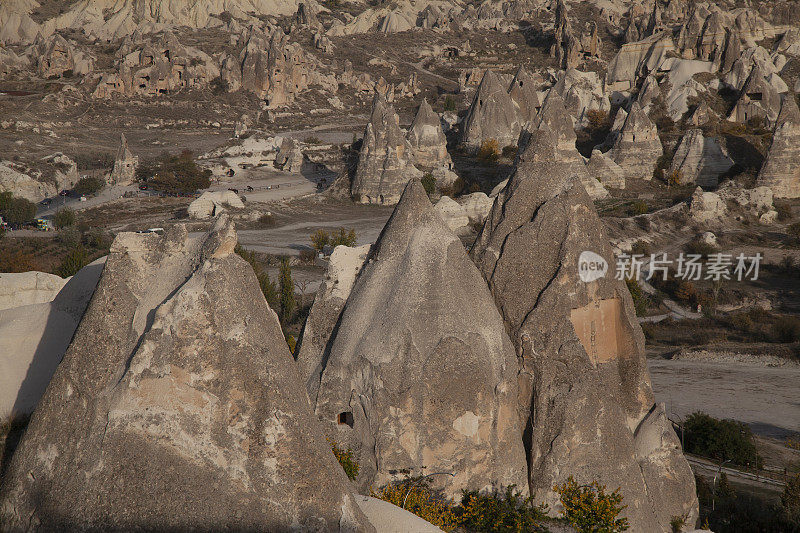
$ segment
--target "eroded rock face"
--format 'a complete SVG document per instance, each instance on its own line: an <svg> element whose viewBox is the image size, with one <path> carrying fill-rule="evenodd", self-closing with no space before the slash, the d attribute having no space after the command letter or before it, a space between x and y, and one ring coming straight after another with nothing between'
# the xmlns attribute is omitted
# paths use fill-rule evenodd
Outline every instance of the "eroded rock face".
<svg viewBox="0 0 800 533"><path fill-rule="evenodd" d="M10 192L14 195L28 200L32 202L38 202L43 199L56 194L55 188L51 184L47 184L36 180L27 174L14 167L14 163L10 162L0 162L0 191L6 191Z"/></svg>
<svg viewBox="0 0 800 533"><path fill-rule="evenodd" d="M517 406L516 363L512 347L485 284L464 251L464 247L435 211L419 182L413 179L409 184L356 280L331 343L330 356L322 372L315 413L328 425L328 435L354 449L362 466L357 481L361 487L380 486L409 470L412 476L431 472L450 472L456 476L431 480L451 498L459 498L461 489L503 487L513 484L525 491L525 464Z"/></svg>
<svg viewBox="0 0 800 533"><path fill-rule="evenodd" d="M205 237L188 238L185 226L176 226L163 235L120 234L114 242L103 274L77 332L34 415L6 475L0 500L0 517L10 529L64 530L184 530L191 529L372 531L347 488L347 480L320 433L276 317L265 302L252 269L233 252L237 237L230 221L223 217Z"/></svg>
<svg viewBox="0 0 800 533"><path fill-rule="evenodd" d="M632 531L668 531L672 515L686 516L692 524L698 512L693 475L681 451L678 440L663 414L663 406L655 405L644 356L644 341L627 287L613 277L614 256L599 219L580 181L563 172L547 153L552 144L541 131L520 158L516 172L499 195L471 253L489 285L521 362L521 407L529 414L525 440L529 451L530 487L535 498L558 510L560 503L551 488L571 474L581 484L595 479L622 490ZM597 254L587 257L598 269L579 269L579 259L585 251ZM607 271L598 268L607 263Z"/></svg>
<svg viewBox="0 0 800 533"><path fill-rule="evenodd" d="M193 219L203 220L218 216L230 208L239 209L246 207L236 193L227 190L225 191L206 191L198 198L190 203L187 209L188 215Z"/></svg>
<svg viewBox="0 0 800 533"><path fill-rule="evenodd" d="M46 79L62 77L66 72L72 72L75 66L73 51L72 46L64 38L56 33L47 39L42 39L38 42L36 47L37 57L37 72L39 76Z"/></svg>
<svg viewBox="0 0 800 533"><path fill-rule="evenodd" d="M269 107L278 107L292 103L298 93L306 89L308 82L308 73L306 57L300 45L289 41L289 36L278 27L269 34L259 28L251 27L246 37L246 44L239 57L241 86L264 99ZM229 67L235 70L238 66L232 62ZM237 75L231 74L234 79Z"/></svg>
<svg viewBox="0 0 800 533"><path fill-rule="evenodd" d="M109 184L116 185L125 185L133 183L135 180L136 169L139 161L138 157L133 155L128 146L124 133L120 133L120 145L115 160L113 169L107 180Z"/></svg>
<svg viewBox="0 0 800 533"><path fill-rule="evenodd" d="M789 95L784 98L771 146L757 179L757 185L771 188L775 197L782 198L793 198L800 197L800 111L793 96Z"/></svg>
<svg viewBox="0 0 800 533"><path fill-rule="evenodd" d="M692 129L685 134L676 150L670 170L676 172L680 184L694 183L707 187L713 187L718 184L720 175L728 171L735 164L717 138L705 138L700 129Z"/></svg>
<svg viewBox="0 0 800 533"><path fill-rule="evenodd" d="M535 119L541 106L539 99L537 88L541 81L534 78L524 66L520 66L515 74L514 78L509 89L509 94L517 109L518 114L522 123L526 123Z"/></svg>
<svg viewBox="0 0 800 533"><path fill-rule="evenodd" d="M310 398L315 402L319 386L321 373L329 355L328 342L336 330L340 317L353 285L369 254L370 246L350 247L340 245L335 248L330 257L327 269L316 295L301 335L296 359L302 376L306 381L307 390Z"/></svg>
<svg viewBox="0 0 800 533"><path fill-rule="evenodd" d="M407 134L414 156L415 163L424 167L435 168L443 167L448 169L452 168L452 161L447 150L447 141L442 128L439 115L434 111L424 98Z"/></svg>
<svg viewBox="0 0 800 533"><path fill-rule="evenodd" d="M374 98L370 120L367 125L364 136L355 177L351 185L351 196L362 203L393 204L398 201L408 180L417 177L421 177L422 173L413 165L413 153L411 145L399 125L399 117L381 94L377 92Z"/></svg>
<svg viewBox="0 0 800 533"><path fill-rule="evenodd" d="M462 135L462 143L469 148L478 149L485 141L496 140L500 148L516 144L521 130L522 124L516 110L514 102L504 86L493 71L487 70L484 74L463 124Z"/></svg>
<svg viewBox="0 0 800 533"><path fill-rule="evenodd" d="M656 126L642 109L638 102L633 102L620 133L617 137L611 152L611 156L615 163L621 167L625 173L625 178L643 179L647 180L651 179L658 160L663 154L663 148L659 138Z"/></svg>
<svg viewBox="0 0 800 533"><path fill-rule="evenodd" d="M621 189L625 189L625 173L608 155L598 150L593 150L587 167L590 176L602 183L604 187L609 187Z"/></svg>

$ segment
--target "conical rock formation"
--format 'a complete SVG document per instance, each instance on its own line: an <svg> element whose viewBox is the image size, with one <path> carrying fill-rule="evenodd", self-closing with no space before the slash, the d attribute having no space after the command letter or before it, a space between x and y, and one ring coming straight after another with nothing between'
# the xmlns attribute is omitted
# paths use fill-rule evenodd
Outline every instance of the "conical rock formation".
<svg viewBox="0 0 800 533"><path fill-rule="evenodd" d="M410 181L352 289L331 346L316 400L316 413L329 427L328 435L354 450L362 467L357 480L361 487L380 486L407 471L414 476L437 471L455 474L431 479L451 498L459 498L461 489L501 488L515 483L524 493L526 486L526 470L517 405L517 364L513 349L486 286L457 237L449 230L429 201L419 181Z"/></svg>
<svg viewBox="0 0 800 533"><path fill-rule="evenodd" d="M372 530L348 489L347 480L321 435L274 313L267 306L253 271L233 252L237 239L231 221L222 216L204 238L189 238L183 225L174 226L164 236L121 233L113 244L101 280L69 348L48 387L13 458L0 493L0 521L11 530L70 531L103 530L180 531L184 530L353 531Z"/></svg>
<svg viewBox="0 0 800 533"><path fill-rule="evenodd" d="M626 179L632 178L650 180L658 160L663 154L663 148L661 144L656 126L642 109L638 102L634 101L626 117L621 131L617 137L611 152L611 158L624 170Z"/></svg>
<svg viewBox="0 0 800 533"><path fill-rule="evenodd" d="M719 182L719 177L730 169L735 164L717 138L705 138L700 129L690 129L683 137L674 155L670 171L676 171L679 185L693 183L706 187L716 187Z"/></svg>
<svg viewBox="0 0 800 533"><path fill-rule="evenodd" d="M447 141L441 123L439 115L434 111L424 98L407 134L413 153L415 163L424 167L450 169L453 164L447 149Z"/></svg>
<svg viewBox="0 0 800 533"><path fill-rule="evenodd" d="M413 152L411 146L404 133L399 126L399 117L381 94L375 93L370 119L366 127L355 176L351 185L351 196L362 203L393 204L398 201L406 184L410 179L421 177L422 173L413 166Z"/></svg>
<svg viewBox="0 0 800 533"><path fill-rule="evenodd" d="M793 96L788 94L784 99L778 119L771 146L757 179L757 185L769 187L776 198L793 198L800 197L800 111Z"/></svg>
<svg viewBox="0 0 800 533"><path fill-rule="evenodd" d="M537 500L549 503L554 512L561 507L551 488L572 474L580 485L596 479L612 488L620 487L632 531L668 531L671 516L685 516L691 525L698 513L693 476L661 405L655 405L644 356L644 341L626 285L613 277L614 256L599 219L581 183L551 161L552 141L545 132L540 132L521 157L515 173L498 197L472 251L472 256L488 283L522 363L521 396L530 418L526 425L526 444L529 448L530 489Z"/></svg>
<svg viewBox="0 0 800 533"><path fill-rule="evenodd" d="M522 125L515 106L514 102L496 74L488 69L484 74L467 115L464 120L461 140L464 145L472 149L478 149L485 141L496 140L500 148L510 145L515 145L518 139Z"/></svg>
<svg viewBox="0 0 800 533"><path fill-rule="evenodd" d="M112 185L126 185L134 182L135 178L136 168L138 165L138 158L132 154L128 146L127 140L123 132L120 135L120 145L115 160L113 169L111 173L107 178L107 182Z"/></svg>

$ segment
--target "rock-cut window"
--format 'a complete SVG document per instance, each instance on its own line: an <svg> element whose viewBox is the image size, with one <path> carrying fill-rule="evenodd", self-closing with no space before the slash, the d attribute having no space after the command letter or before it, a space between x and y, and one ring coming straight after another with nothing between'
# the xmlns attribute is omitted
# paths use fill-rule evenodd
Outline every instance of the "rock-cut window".
<svg viewBox="0 0 800 533"><path fill-rule="evenodd" d="M352 412L340 412L337 417L337 423L340 425L347 425L352 429L354 425L354 418Z"/></svg>

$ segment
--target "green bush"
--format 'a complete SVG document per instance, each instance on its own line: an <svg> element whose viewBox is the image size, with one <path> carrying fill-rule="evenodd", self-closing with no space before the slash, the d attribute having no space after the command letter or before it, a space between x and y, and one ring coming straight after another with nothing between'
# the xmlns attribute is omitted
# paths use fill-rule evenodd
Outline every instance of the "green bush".
<svg viewBox="0 0 800 533"><path fill-rule="evenodd" d="M63 278L67 278L74 275L85 266L89 263L89 256L83 246L79 244L72 249L63 259L55 273Z"/></svg>
<svg viewBox="0 0 800 533"><path fill-rule="evenodd" d="M253 269L259 284L259 286L270 308L274 310L278 310L280 301L275 283L271 281L268 274L264 269L262 264L258 260L254 252L244 249L241 245L237 244L234 251L246 261L250 264Z"/></svg>
<svg viewBox="0 0 800 533"><path fill-rule="evenodd" d="M53 217L53 221L55 228L60 230L74 225L76 222L76 217L75 213L71 208L65 208L58 210Z"/></svg>
<svg viewBox="0 0 800 533"><path fill-rule="evenodd" d="M357 241L357 237L354 229L346 230L341 226L337 231L332 233L331 235L329 244L334 247L341 245L352 247L356 245Z"/></svg>
<svg viewBox="0 0 800 533"><path fill-rule="evenodd" d="M693 254L700 255L704 257L717 252L717 248L714 246L698 239L689 242L685 247L685 252L688 254Z"/></svg>
<svg viewBox="0 0 800 533"><path fill-rule="evenodd" d="M327 439L330 445L333 453L349 479L353 481L357 478L360 467L358 463L354 458L354 455L351 449L346 450L339 448L338 444L330 439Z"/></svg>
<svg viewBox="0 0 800 533"><path fill-rule="evenodd" d="M579 485L571 475L563 484L555 486L553 490L558 493L564 509L562 513L566 521L580 533L615 533L625 531L629 528L627 519L617 517L628 506L622 505L623 497L619 488L607 495L605 486L595 481L587 485Z"/></svg>
<svg viewBox="0 0 800 533"><path fill-rule="evenodd" d="M68 226L58 231L57 238L58 242L62 243L69 248L73 248L79 245L82 240L82 236L79 230L74 226Z"/></svg>
<svg viewBox="0 0 800 533"><path fill-rule="evenodd" d="M647 297L643 292L637 280L633 278L626 278L625 281L631 295L636 313L637 316L645 316L648 306L648 301Z"/></svg>
<svg viewBox="0 0 800 533"><path fill-rule="evenodd" d="M445 97L444 104L444 111L455 111L456 109L456 104L455 100L452 95L448 95Z"/></svg>
<svg viewBox="0 0 800 533"><path fill-rule="evenodd" d="M649 207L647 203L643 201L639 200L640 201L635 201L632 205L632 212L636 215L641 215L649 213Z"/></svg>
<svg viewBox="0 0 800 533"><path fill-rule="evenodd" d="M800 528L800 474L796 474L786 484L783 492L781 496L781 507L786 521Z"/></svg>
<svg viewBox="0 0 800 533"><path fill-rule="evenodd" d="M800 340L800 319L793 317L780 317L773 325L773 330L775 338L780 342L787 343L795 342Z"/></svg>
<svg viewBox="0 0 800 533"><path fill-rule="evenodd" d="M313 248L318 252L322 252L325 247L330 243L330 236L324 229L319 229L311 235L310 238Z"/></svg>
<svg viewBox="0 0 800 533"><path fill-rule="evenodd" d="M92 195L100 191L105 185L104 181L95 177L82 177L73 188L74 192L81 195Z"/></svg>
<svg viewBox="0 0 800 533"><path fill-rule="evenodd" d="M485 140L480 147L477 155L478 159L486 163L494 163L500 158L500 150L498 141L494 139Z"/></svg>
<svg viewBox="0 0 800 533"><path fill-rule="evenodd" d="M11 193L7 192L0 192L0 217L7 223L12 226L21 226L31 221L35 218L37 209L35 204L23 198L15 197Z"/></svg>
<svg viewBox="0 0 800 533"><path fill-rule="evenodd" d="M371 495L405 509L436 526L448 531L458 524L454 509L450 507L445 499L430 489L429 480L416 477L398 482L392 483L383 487L377 492L371 491Z"/></svg>
<svg viewBox="0 0 800 533"><path fill-rule="evenodd" d="M429 196L433 194L436 190L436 180L432 173L429 172L424 174L424 175L421 179L421 183L425 191Z"/></svg>
<svg viewBox="0 0 800 533"><path fill-rule="evenodd" d="M701 412L696 412L688 416L684 424L684 448L689 453L711 458L719 462L729 461L740 466L750 465L760 467L763 461L757 452L752 432L748 425L732 420L720 420Z"/></svg>
<svg viewBox="0 0 800 533"><path fill-rule="evenodd" d="M208 168L204 170L197 166L192 151L184 151L177 155L165 153L153 160L140 164L136 172L136 178L140 181L147 182L152 189L168 193L192 193L210 186L211 172Z"/></svg>
<svg viewBox="0 0 800 533"><path fill-rule="evenodd" d="M540 523L546 516L547 506L535 505L532 497L523 497L516 491L514 485L506 488L505 493L481 493L477 491L464 491L460 506L455 509L456 520L458 525L469 530L492 533L518 533L536 531L540 530Z"/></svg>
<svg viewBox="0 0 800 533"><path fill-rule="evenodd" d="M281 322L284 324L289 324L296 308L296 302L294 292L294 284L292 278L291 269L288 258L282 258L280 263L279 278L279 294L280 300Z"/></svg>

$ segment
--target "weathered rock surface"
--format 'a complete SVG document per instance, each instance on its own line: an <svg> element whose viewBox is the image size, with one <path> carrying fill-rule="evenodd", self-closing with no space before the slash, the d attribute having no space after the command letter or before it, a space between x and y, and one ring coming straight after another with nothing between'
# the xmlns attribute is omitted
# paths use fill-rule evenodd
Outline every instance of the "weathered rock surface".
<svg viewBox="0 0 800 533"><path fill-rule="evenodd" d="M478 149L485 141L496 140L500 148L516 144L521 130L522 124L518 115L514 101L496 74L490 70L486 70L481 81L463 124L461 141L466 146L472 149Z"/></svg>
<svg viewBox="0 0 800 533"><path fill-rule="evenodd" d="M185 227L178 225L163 235L120 234L114 242L102 277L74 339L40 403L8 469L0 499L0 518L12 529L65 530L185 530L189 529L373 531L348 489L347 480L320 433L276 317L266 304L252 269L233 252L237 239L231 223L223 216L205 237L188 238Z"/></svg>
<svg viewBox="0 0 800 533"><path fill-rule="evenodd" d="M373 102L371 115L365 131L355 176L351 185L351 196L362 203L393 204L398 201L407 182L412 178L421 177L422 173L412 164L414 156L411 145L399 125L399 117L381 94L376 92Z"/></svg>
<svg viewBox="0 0 800 533"><path fill-rule="evenodd" d="M6 191L10 192L15 196L23 198L32 202L38 202L43 199L56 193L54 185L41 182L22 172L14 168L12 162L0 162L0 191Z"/></svg>
<svg viewBox="0 0 800 533"><path fill-rule="evenodd" d="M362 467L357 480L361 487L381 486L407 470L414 476L424 472L452 472L455 477L431 481L451 498L460 497L460 489L499 487L515 484L525 490L525 463L517 408L516 365L513 350L486 287L460 243L433 208L418 180L410 181L354 285L333 338L316 400L316 413L329 427L328 434L355 451Z"/></svg>
<svg viewBox="0 0 800 533"><path fill-rule="evenodd" d="M701 187L697 187L690 200L689 205L689 217L694 221L701 224L707 224L721 221L728 211L726 203L717 193L711 192L704 192Z"/></svg>
<svg viewBox="0 0 800 533"><path fill-rule="evenodd" d="M700 129L690 129L683 137L675 153L670 170L677 172L680 184L696 183L698 185L706 187L715 187L719 181L719 176L725 173L733 166L734 162L728 155L727 151L717 138L705 138Z"/></svg>
<svg viewBox="0 0 800 533"><path fill-rule="evenodd" d="M434 209L437 211L451 231L456 232L460 229L469 225L470 220L463 206L448 196L442 196L439 201L435 204Z"/></svg>
<svg viewBox="0 0 800 533"><path fill-rule="evenodd" d="M21 273L0 273L0 310L27 305L50 302L54 298L67 282L67 280L56 275L43 272L32 271Z"/></svg>
<svg viewBox="0 0 800 533"><path fill-rule="evenodd" d="M127 140L123 132L120 135L120 143L112 171L107 180L109 184L116 185L127 185L133 183L135 180L136 169L139 161L138 157L133 155L128 147Z"/></svg>
<svg viewBox="0 0 800 533"><path fill-rule="evenodd" d="M462 196L459 200L471 224L483 224L490 211L494 200L482 192L477 192Z"/></svg>
<svg viewBox="0 0 800 533"><path fill-rule="evenodd" d="M625 173L622 168L613 161L607 154L595 149L592 152L587 168L590 176L600 182L604 187L608 187L621 189L625 189Z"/></svg>
<svg viewBox="0 0 800 533"><path fill-rule="evenodd" d="M452 161L447 150L447 141L441 123L439 115L434 111L424 98L409 129L407 136L412 149L415 163L423 167L451 169Z"/></svg>
<svg viewBox="0 0 800 533"><path fill-rule="evenodd" d="M800 197L800 111L793 96L789 95L784 98L770 148L757 178L757 185L769 187L776 198L793 198Z"/></svg>
<svg viewBox="0 0 800 533"><path fill-rule="evenodd" d="M672 515L687 516L687 523L695 522L698 511L693 475L661 405L655 405L644 355L644 341L627 287L613 277L614 256L602 225L583 186L551 158L552 143L543 131L528 147L505 189L501 191L471 253L486 278L521 361L521 406L529 416L525 431L529 455L530 488L536 500L548 502L555 512L561 506L551 488L571 474L581 484L595 479L622 490L632 531L668 531ZM579 268L579 258L584 251L596 254L586 258L598 266L611 265L608 271Z"/></svg>
<svg viewBox="0 0 800 533"><path fill-rule="evenodd" d="M658 160L663 154L663 149L656 126L642 109L638 102L633 102L624 123L623 127L612 148L611 157L624 171L626 180L632 178L650 180Z"/></svg>
<svg viewBox="0 0 800 533"><path fill-rule="evenodd" d="M537 81L528 71L524 66L520 66L515 74L508 92L517 109L517 113L522 124L524 124L535 119L541 106L538 93L538 85L541 84L541 80Z"/></svg>
<svg viewBox="0 0 800 533"><path fill-rule="evenodd" d="M39 39L36 45L37 74L44 79L58 78L74 71L75 63L73 48L64 38L56 34L47 39Z"/></svg>
<svg viewBox="0 0 800 533"><path fill-rule="evenodd" d="M11 284L19 286L20 277L27 282L36 279L35 291L16 291L16 296L5 303L18 305L0 309L0 413L13 413L28 414L33 411L63 356L94 291L102 271L105 259L101 258L82 269L68 280L47 278L43 285L61 288L54 293L48 290L39 290L42 279L50 275L39 272L19 274L1 274L0 284L11 277Z"/></svg>
<svg viewBox="0 0 800 533"><path fill-rule="evenodd" d="M310 398L316 398L319 387L321 373L328 357L329 341L335 333L340 317L353 285L369 254L370 246L350 247L340 245L335 248L331 254L326 272L318 289L308 317L304 325L300 338L296 357L301 376L306 380L306 386Z"/></svg>
<svg viewBox="0 0 800 533"><path fill-rule="evenodd" d="M298 142L294 139L290 137L285 137L282 142L279 150L276 156L275 163L276 167L287 172L297 173L301 171L304 158Z"/></svg>
<svg viewBox="0 0 800 533"><path fill-rule="evenodd" d="M198 198L190 203L187 209L190 218L204 220L220 215L229 208L240 209L245 207L243 203L236 193L227 190L225 191L206 191Z"/></svg>

